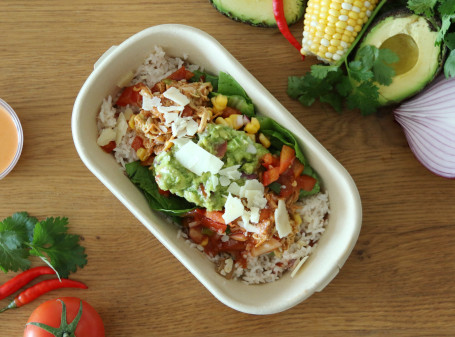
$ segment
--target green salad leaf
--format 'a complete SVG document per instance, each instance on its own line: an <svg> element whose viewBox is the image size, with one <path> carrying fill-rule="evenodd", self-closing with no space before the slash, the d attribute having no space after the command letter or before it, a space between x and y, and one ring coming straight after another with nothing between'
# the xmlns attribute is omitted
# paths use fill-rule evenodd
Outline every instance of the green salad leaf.
<svg viewBox="0 0 455 337"><path fill-rule="evenodd" d="M172 216L181 216L194 209L194 205L183 198L174 195L166 196L160 195L153 171L146 167L141 165L139 161L126 164L126 171L129 178L144 194L148 202L151 209L163 212Z"/></svg>
<svg viewBox="0 0 455 337"><path fill-rule="evenodd" d="M268 149L272 152L280 152L283 145L289 146L295 150L296 156L304 165L304 169L303 174L308 175L316 179L316 183L314 187L311 191L307 191L301 190L299 196L303 197L315 194L320 191L320 179L307 161L294 134L271 118L266 117L256 116L260 123L260 131L269 138L271 142L271 147ZM275 192L280 190L280 186L272 184L268 186Z"/></svg>
<svg viewBox="0 0 455 337"><path fill-rule="evenodd" d="M86 265L87 261L84 247L79 245L80 236L68 233L68 218L50 218L40 221L34 217L30 216L25 212L18 212L0 222L0 269L5 272L12 271L25 270L29 268L31 264L29 258L31 255L40 257L45 262L55 269L60 277L67 277L71 272L75 272L78 267L82 268Z"/></svg>

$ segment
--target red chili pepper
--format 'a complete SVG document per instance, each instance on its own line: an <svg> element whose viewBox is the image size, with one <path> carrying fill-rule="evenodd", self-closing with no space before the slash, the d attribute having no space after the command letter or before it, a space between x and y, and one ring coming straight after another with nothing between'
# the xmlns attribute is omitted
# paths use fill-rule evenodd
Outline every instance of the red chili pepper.
<svg viewBox="0 0 455 337"><path fill-rule="evenodd" d="M0 310L0 313L9 309L16 308L20 307L31 302L42 295L53 290L63 288L77 288L86 289L88 288L84 283L77 281L66 279L49 279L41 282L25 290L15 297L13 301L6 307Z"/></svg>
<svg viewBox="0 0 455 337"><path fill-rule="evenodd" d="M39 267L31 268L17 275L5 283L0 287L0 300L1 300L14 293L33 280L38 277L42 275L55 274L55 271L51 268L47 266L41 266Z"/></svg>
<svg viewBox="0 0 455 337"><path fill-rule="evenodd" d="M300 52L302 48L301 44L300 44L290 31L286 20L284 11L283 0L273 0L273 11L276 22L279 29L283 36ZM304 60L304 55L302 55L302 60Z"/></svg>

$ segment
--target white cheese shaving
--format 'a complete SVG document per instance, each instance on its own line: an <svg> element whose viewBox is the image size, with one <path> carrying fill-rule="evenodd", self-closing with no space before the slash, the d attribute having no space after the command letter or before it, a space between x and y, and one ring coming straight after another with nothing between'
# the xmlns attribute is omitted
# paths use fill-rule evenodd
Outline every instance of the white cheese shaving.
<svg viewBox="0 0 455 337"><path fill-rule="evenodd" d="M233 195L238 196L240 192L240 187L236 182L232 182L229 186L227 190L227 192L232 194Z"/></svg>
<svg viewBox="0 0 455 337"><path fill-rule="evenodd" d="M238 218L243 215L244 211L244 207L240 199L229 194L225 204L225 211L223 215L222 216L225 221L226 225L230 223Z"/></svg>
<svg viewBox="0 0 455 337"><path fill-rule="evenodd" d="M232 165L234 166L227 167L220 170L219 174L226 177L231 180L237 180L241 178L241 172L237 169L239 169L240 165Z"/></svg>
<svg viewBox="0 0 455 337"><path fill-rule="evenodd" d="M142 109L148 111L154 110L153 109L154 107L161 106L161 101L159 97L146 95L144 95L146 94L142 95ZM141 90L141 94L143 93Z"/></svg>
<svg viewBox="0 0 455 337"><path fill-rule="evenodd" d="M125 116L123 112L121 112L117 120L117 123L115 128L116 134L116 138L115 140L116 144L120 144L127 131L128 127Z"/></svg>
<svg viewBox="0 0 455 337"><path fill-rule="evenodd" d="M106 128L101 131L99 136L97 140L97 144L100 146L104 146L115 140L117 135L116 131L112 128Z"/></svg>
<svg viewBox="0 0 455 337"><path fill-rule="evenodd" d="M177 150L175 154L176 159L186 168L192 172L200 176L205 172L210 172L214 174L218 173L224 164L224 162L201 147L193 142L189 141Z"/></svg>
<svg viewBox="0 0 455 337"><path fill-rule="evenodd" d="M251 213L250 220L253 223L258 223L260 219L260 208L256 207L251 207L250 210L250 215Z"/></svg>
<svg viewBox="0 0 455 337"><path fill-rule="evenodd" d="M165 97L173 101L181 106L184 106L190 103L190 101L187 96L186 96L180 92L177 88L173 87L171 87L163 93L164 97Z"/></svg>
<svg viewBox="0 0 455 337"><path fill-rule="evenodd" d="M289 235L292 231L292 229L290 223L289 216L285 203L283 199L279 199L278 204L278 206L274 213L275 217L275 226L279 236L279 238L287 237L285 236Z"/></svg>

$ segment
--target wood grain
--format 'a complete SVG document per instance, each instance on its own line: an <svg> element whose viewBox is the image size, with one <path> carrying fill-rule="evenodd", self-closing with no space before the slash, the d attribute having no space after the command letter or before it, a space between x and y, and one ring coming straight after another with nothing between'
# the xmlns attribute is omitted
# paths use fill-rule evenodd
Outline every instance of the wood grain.
<svg viewBox="0 0 455 337"><path fill-rule="evenodd" d="M59 1L42 0L26 1L1 0L0 5L1 59L0 96L15 109L23 124L25 141L22 157L13 172L0 182L0 219L19 211L26 211L39 218L50 216L67 216L70 220L70 231L82 235L89 259L88 265L72 276L90 285L88 290L60 290L44 296L34 303L20 309L7 311L0 317L0 336L21 336L27 318L39 303L57 296L81 296L98 310L106 325L107 336L363 336L454 336L455 329L455 182L437 177L426 170L411 153L401 128L394 120L391 108L364 118L356 111L345 111L339 115L320 103L308 108L289 98L286 93L288 76L305 74L314 60L302 63L295 51L275 29L258 28L232 21L215 11L207 0L127 1L87 0ZM357 245L340 273L326 288L290 310L266 317L241 314L221 304L167 251L83 165L74 147L71 134L71 111L77 93L104 51L144 28L163 23L181 23L199 28L213 35L347 168L357 184L363 203L363 226ZM0 274L0 284L12 277L14 273ZM291 27L296 36L301 35L301 24Z"/></svg>

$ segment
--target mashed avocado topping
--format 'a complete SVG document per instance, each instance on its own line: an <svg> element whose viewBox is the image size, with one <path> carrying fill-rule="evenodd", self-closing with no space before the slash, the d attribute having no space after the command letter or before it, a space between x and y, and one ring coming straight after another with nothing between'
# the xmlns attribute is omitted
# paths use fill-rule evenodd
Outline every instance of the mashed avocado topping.
<svg viewBox="0 0 455 337"><path fill-rule="evenodd" d="M235 130L228 126L213 124L208 124L206 129L199 137L197 143L201 148L218 157L225 163L219 173L204 172L199 175L187 169L177 160L175 155L181 145L175 144L169 151L160 153L155 159L153 165L157 183L160 189L168 191L209 210L222 210L226 201L230 184L234 182L241 186L245 184L245 179L240 177L242 173L247 174L254 174L260 165L260 160L268 151L265 147L255 142L242 131ZM230 170L225 169L234 167Z"/></svg>

